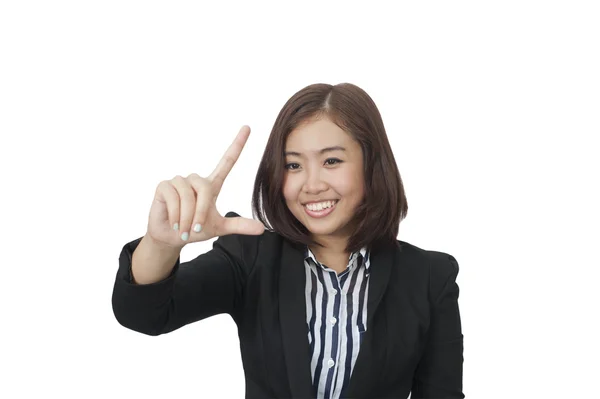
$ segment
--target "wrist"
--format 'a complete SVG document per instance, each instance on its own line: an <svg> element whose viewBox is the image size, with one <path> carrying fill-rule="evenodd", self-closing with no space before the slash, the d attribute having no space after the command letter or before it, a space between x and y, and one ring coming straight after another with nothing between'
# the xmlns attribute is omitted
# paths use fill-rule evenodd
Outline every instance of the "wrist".
<svg viewBox="0 0 600 399"><path fill-rule="evenodd" d="M155 240L151 235L147 234L142 238L142 242L139 244L145 243L148 247L152 248L153 252L159 253L162 255L179 254L185 245L177 246L170 245L160 241Z"/></svg>

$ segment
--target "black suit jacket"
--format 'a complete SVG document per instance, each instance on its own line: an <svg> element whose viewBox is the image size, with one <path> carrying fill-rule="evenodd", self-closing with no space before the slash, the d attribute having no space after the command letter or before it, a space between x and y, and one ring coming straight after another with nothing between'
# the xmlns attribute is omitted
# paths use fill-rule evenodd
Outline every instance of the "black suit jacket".
<svg viewBox="0 0 600 399"><path fill-rule="evenodd" d="M131 256L141 238L126 244L121 253L112 299L113 311L118 322L127 328L149 335L164 334L196 321L221 313L229 313L237 324L246 383L246 398L314 398L311 379L305 300L305 274L302 247L291 243L278 234L267 231L260 236L231 235L220 237L213 243L213 249L189 262L181 263L178 259L171 275L162 281L147 285L132 285L130 272ZM398 240L396 246L372 251L368 305L367 329L344 398L407 398L410 392L413 398L464 398L462 391L463 342L458 304L459 288L456 281L459 268L455 257L445 253L425 250ZM227 217L238 215L230 212Z"/></svg>

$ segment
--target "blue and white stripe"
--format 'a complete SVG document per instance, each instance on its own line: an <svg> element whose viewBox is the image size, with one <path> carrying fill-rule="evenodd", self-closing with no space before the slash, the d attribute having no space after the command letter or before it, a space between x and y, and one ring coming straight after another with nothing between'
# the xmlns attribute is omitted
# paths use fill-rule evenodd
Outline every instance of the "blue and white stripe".
<svg viewBox="0 0 600 399"><path fill-rule="evenodd" d="M308 336L311 352L311 368L313 383L318 399L338 399L347 386L359 352L361 342L367 326L367 304L370 260L366 247L350 255L347 269L340 274L317 261L313 253L307 248L305 259L306 285L306 301Z"/></svg>

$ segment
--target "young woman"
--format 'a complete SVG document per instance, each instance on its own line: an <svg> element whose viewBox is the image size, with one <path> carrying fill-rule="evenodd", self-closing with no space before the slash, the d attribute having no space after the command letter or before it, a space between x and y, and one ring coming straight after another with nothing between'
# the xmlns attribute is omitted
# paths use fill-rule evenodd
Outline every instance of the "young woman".
<svg viewBox="0 0 600 399"><path fill-rule="evenodd" d="M123 246L113 293L113 309L116 319L125 327L149 335L163 334L219 313L229 313L237 325L245 374L247 398L408 398L462 398L463 338L458 304L457 261L451 254L421 249L397 238L399 226L408 209L403 185L378 109L367 93L353 84L316 84L302 89L289 99L276 119L257 173L252 201L255 220L243 218L231 211L223 218L214 205L223 183L241 152L251 130L244 126L212 174L206 178L193 174L159 183L151 209L146 235ZM188 243L216 238L212 250L180 265L179 252Z"/></svg>

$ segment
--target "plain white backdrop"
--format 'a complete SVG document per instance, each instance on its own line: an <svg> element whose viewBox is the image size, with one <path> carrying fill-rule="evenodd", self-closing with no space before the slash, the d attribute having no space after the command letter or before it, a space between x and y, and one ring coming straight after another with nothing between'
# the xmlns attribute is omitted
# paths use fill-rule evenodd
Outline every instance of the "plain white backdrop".
<svg viewBox="0 0 600 399"><path fill-rule="evenodd" d="M122 245L143 235L156 184L179 174L209 175L242 125L248 124L253 131L218 200L221 213L233 210L248 218L255 172L275 118L286 100L307 84L353 82L368 92L379 107L405 185L410 209L397 237L422 248L450 253L459 261L460 304L465 345L464 391L469 399L596 397L600 354L598 318L599 239L600 27L597 1L343 2L222 3L124 1L5 1L0 5L1 263L0 396L4 398L243 398L244 378L235 323L222 314L159 337L145 336L121 327L112 314L111 295ZM181 259L187 261L211 248L213 241L186 246Z"/></svg>

